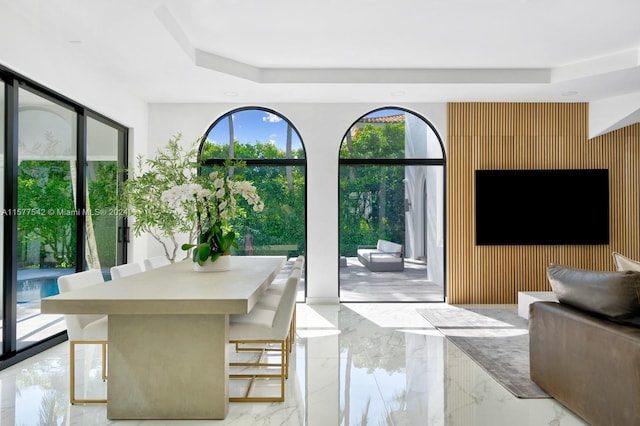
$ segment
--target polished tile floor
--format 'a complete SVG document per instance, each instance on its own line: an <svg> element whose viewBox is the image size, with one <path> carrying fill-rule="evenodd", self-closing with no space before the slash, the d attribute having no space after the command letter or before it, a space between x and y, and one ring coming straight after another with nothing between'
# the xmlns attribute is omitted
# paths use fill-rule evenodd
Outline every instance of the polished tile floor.
<svg viewBox="0 0 640 426"><path fill-rule="evenodd" d="M425 321L416 311L435 304L364 303L323 306L298 304L298 330L291 375L287 382L286 403L231 404L227 419L222 421L110 421L106 419L105 405L73 406L68 405L68 344L62 344L19 364L0 372L0 425L203 425L207 424L324 426L345 425L492 425L552 425L556 426L585 425L578 418L552 399L519 399L514 397ZM79 354L79 366L85 371L78 379L87 384L86 391L95 394L106 393L106 386L99 378L99 351L88 349ZM175 395L183 399L189 395Z"/></svg>

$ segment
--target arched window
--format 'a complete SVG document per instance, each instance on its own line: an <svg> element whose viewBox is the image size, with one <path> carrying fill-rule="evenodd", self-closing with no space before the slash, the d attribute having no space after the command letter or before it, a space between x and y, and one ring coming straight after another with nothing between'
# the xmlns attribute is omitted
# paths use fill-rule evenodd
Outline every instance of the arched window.
<svg viewBox="0 0 640 426"><path fill-rule="evenodd" d="M427 120L401 108L381 108L359 118L346 133L340 148L339 209L341 271L340 276L340 298L344 301L444 301L444 150L439 135ZM389 247L398 249L390 255L372 254L372 250L380 251L379 241L393 243ZM382 282L396 286L392 289L378 285ZM376 286L366 285L375 282Z"/></svg>
<svg viewBox="0 0 640 426"><path fill-rule="evenodd" d="M237 219L236 228L244 227L244 235L239 236L237 255L280 255L295 256L305 253L305 220L306 168L305 151L299 134L291 122L277 112L264 108L253 107L234 110L217 119L209 128L200 149L200 155L207 172L213 169L225 167L225 162L230 159L239 160L247 166L227 168L226 172L254 184L265 205L263 212L259 213L247 210L245 218Z"/></svg>

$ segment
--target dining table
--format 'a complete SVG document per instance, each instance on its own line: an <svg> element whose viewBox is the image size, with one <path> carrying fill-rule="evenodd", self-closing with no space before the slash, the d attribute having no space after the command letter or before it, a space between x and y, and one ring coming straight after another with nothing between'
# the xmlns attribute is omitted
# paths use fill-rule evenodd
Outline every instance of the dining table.
<svg viewBox="0 0 640 426"><path fill-rule="evenodd" d="M192 261L186 260L125 277L42 299L40 311L44 314L108 314L108 346L107 419L225 419L229 406L229 353L228 349L229 315L248 314L287 260L285 256L232 256L231 270L215 272L196 272Z"/></svg>

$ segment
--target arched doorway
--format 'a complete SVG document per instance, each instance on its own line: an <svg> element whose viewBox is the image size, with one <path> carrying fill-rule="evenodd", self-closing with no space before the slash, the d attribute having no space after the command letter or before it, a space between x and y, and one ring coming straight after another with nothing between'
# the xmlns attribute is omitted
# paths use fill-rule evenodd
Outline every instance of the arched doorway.
<svg viewBox="0 0 640 426"><path fill-rule="evenodd" d="M402 108L388 107L375 110L359 118L346 133L340 148L339 198L340 254L340 301L345 302L368 302L377 301L406 302L445 301L444 256L445 251L444 198L445 155L442 141L432 125L424 118Z"/></svg>

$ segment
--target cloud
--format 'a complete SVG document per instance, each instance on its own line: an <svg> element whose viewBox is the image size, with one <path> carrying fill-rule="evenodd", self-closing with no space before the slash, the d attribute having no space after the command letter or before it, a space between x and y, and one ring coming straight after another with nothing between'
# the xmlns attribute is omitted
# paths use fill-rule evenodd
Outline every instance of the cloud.
<svg viewBox="0 0 640 426"><path fill-rule="evenodd" d="M265 122L276 123L281 121L282 119L278 116L272 113L268 113L262 117L262 121Z"/></svg>

